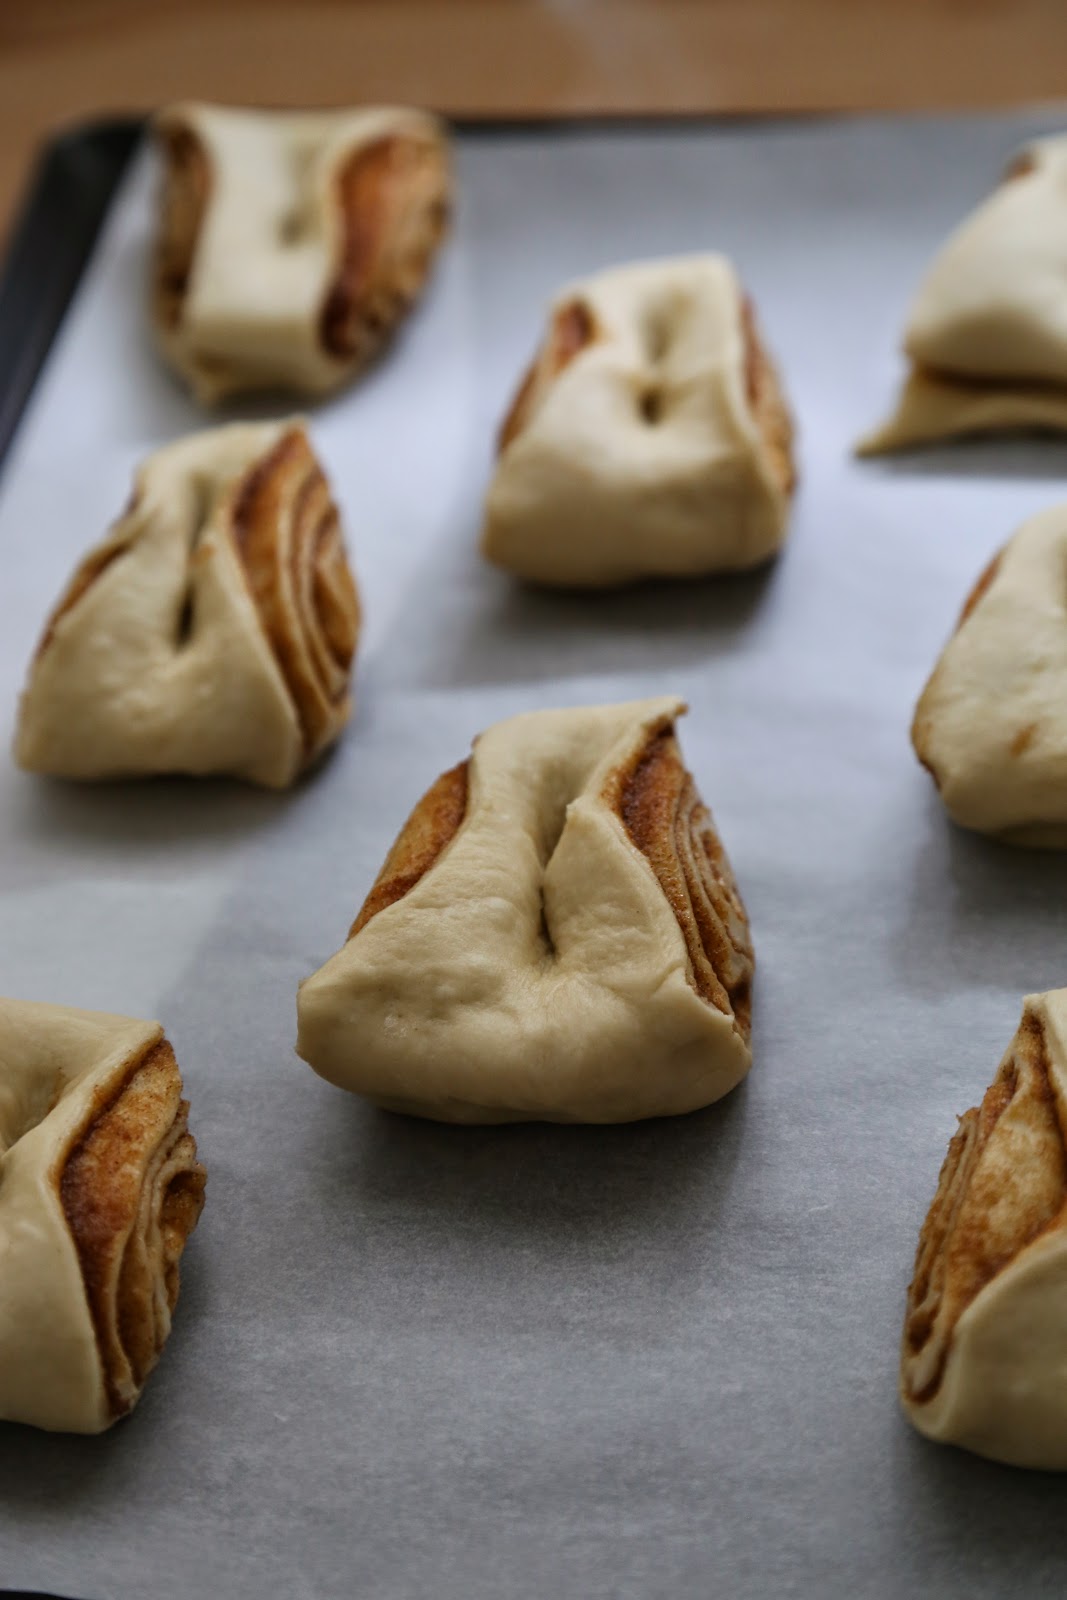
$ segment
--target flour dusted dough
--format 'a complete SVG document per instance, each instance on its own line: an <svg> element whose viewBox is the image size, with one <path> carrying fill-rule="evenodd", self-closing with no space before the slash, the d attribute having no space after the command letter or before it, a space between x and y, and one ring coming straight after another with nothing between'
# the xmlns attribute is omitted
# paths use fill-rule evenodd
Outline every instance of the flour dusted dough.
<svg viewBox="0 0 1067 1600"><path fill-rule="evenodd" d="M1005 836L1010 842L1067 848L1067 506L1058 506L1028 520L986 570L970 596L957 629L944 650L919 701L911 730L914 749L934 778L949 813L962 826Z"/></svg>
<svg viewBox="0 0 1067 1600"><path fill-rule="evenodd" d="M1020 1026L980 1107L963 1115L942 1168L937 1193L923 1228L909 1294L902 1349L901 1396L908 1417L925 1435L1016 1466L1067 1470L1067 1042L1067 989L1027 997Z"/></svg>
<svg viewBox="0 0 1067 1600"><path fill-rule="evenodd" d="M1036 141L1023 152L994 193L947 241L921 284L908 319L904 347L912 367L892 418L859 444L860 453L881 453L958 435L1025 429L1067 430L1067 136Z"/></svg>
<svg viewBox="0 0 1067 1600"><path fill-rule="evenodd" d="M359 604L329 489L300 422L233 425L188 437L150 456L137 473L131 508L80 565L47 626L30 669L16 736L16 759L27 769L67 778L86 779L168 773L229 774L274 787L287 785L337 737L350 713L349 677L359 626Z"/></svg>
<svg viewBox="0 0 1067 1600"><path fill-rule="evenodd" d="M241 391L278 387L313 394L328 392L348 380L374 356L418 296L446 228L451 196L447 143L441 123L420 111L391 107L316 113L260 112L189 103L170 107L157 118L156 129L166 164L153 290L153 318L163 352L206 404Z"/></svg>
<svg viewBox="0 0 1067 1600"><path fill-rule="evenodd" d="M164 1346L178 1294L178 1261L202 1207L205 1175L189 1132L177 1064L159 1025L118 1016L0 998L0 1417L55 1431L100 1432L134 1405Z"/></svg>
<svg viewBox="0 0 1067 1600"><path fill-rule="evenodd" d="M528 580L562 586L600 586L653 577L699 575L753 567L774 555L785 537L794 476L791 421L773 367L758 337L753 314L731 264L719 255L704 255L620 267L567 286L555 301L546 338L502 428L500 457L488 496L482 547L486 559Z"/></svg>
<svg viewBox="0 0 1067 1600"><path fill-rule="evenodd" d="M724 850L682 760L672 728L683 703L662 698L626 704L527 714L499 723L477 738L471 758L438 779L407 821L342 949L300 987L298 1051L322 1077L396 1110L457 1122L525 1120L612 1122L685 1112L709 1103L732 1089L748 1070L752 952L746 916Z"/></svg>

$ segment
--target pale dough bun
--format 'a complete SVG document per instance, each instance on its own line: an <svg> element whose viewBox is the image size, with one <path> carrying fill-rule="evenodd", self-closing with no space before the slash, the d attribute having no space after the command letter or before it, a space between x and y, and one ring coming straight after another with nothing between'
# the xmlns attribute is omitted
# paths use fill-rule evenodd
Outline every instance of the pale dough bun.
<svg viewBox="0 0 1067 1600"><path fill-rule="evenodd" d="M447 227L451 201L449 154L443 124L421 111L388 107L317 113L263 112L189 103L169 107L154 124L165 164L152 299L153 322L163 353L205 404L245 391L279 388L313 395L331 391L355 376L379 351L420 293Z"/></svg>
<svg viewBox="0 0 1067 1600"><path fill-rule="evenodd" d="M1021 153L991 197L948 239L921 283L909 315L904 343L911 369L892 417L857 446L861 454L878 454L955 436L1027 429L1067 431L1067 300L1063 289L1067 267L1067 136L1036 141Z"/></svg>
<svg viewBox="0 0 1067 1600"><path fill-rule="evenodd" d="M44 630L20 705L15 757L25 769L65 778L96 779L171 773L230 775L274 787L287 785L337 738L351 711L350 672L359 630L359 604L330 491L301 423L237 424L188 437L151 455L139 469L129 510L79 566Z"/></svg>
<svg viewBox="0 0 1067 1600"><path fill-rule="evenodd" d="M1003 836L1011 843L1067 848L1067 545L1067 506L1059 506L1028 520L987 568L966 603L956 631L947 644L919 700L911 727L915 752L932 775L949 814L962 826Z"/></svg>
<svg viewBox="0 0 1067 1600"><path fill-rule="evenodd" d="M1020 1026L980 1107L963 1115L942 1168L938 1188L920 1237L903 1336L900 1388L906 1414L924 1435L1015 1466L1067 1470L1067 1161L1064 1110L1067 1093L1067 989L1026 998Z"/></svg>
<svg viewBox="0 0 1067 1600"><path fill-rule="evenodd" d="M487 499L482 547L486 559L526 580L558 586L604 586L657 577L698 576L755 567L776 553L785 538L795 477L791 420L776 374L732 265L721 255L703 255L623 266L568 285L553 304L546 338L522 384L501 430L499 459Z"/></svg>
<svg viewBox="0 0 1067 1600"><path fill-rule="evenodd" d="M157 1023L0 997L0 1418L57 1431L98 1433L133 1408L164 1347L179 1292L179 1260L202 1209L206 1176L187 1128L187 1107L174 1054Z"/></svg>
<svg viewBox="0 0 1067 1600"><path fill-rule="evenodd" d="M525 714L497 724L476 740L471 758L439 778L408 819L342 949L300 987L298 1051L319 1074L388 1108L453 1122L513 1121L616 1122L686 1112L708 1104L731 1090L749 1069L750 996L753 962L747 919L722 844L683 764L673 729L682 702L664 698L625 704Z"/></svg>

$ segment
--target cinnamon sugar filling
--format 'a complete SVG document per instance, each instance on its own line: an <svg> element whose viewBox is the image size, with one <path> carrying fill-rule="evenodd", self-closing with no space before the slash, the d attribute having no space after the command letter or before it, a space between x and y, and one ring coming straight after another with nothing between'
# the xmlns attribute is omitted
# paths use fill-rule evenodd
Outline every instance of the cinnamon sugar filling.
<svg viewBox="0 0 1067 1600"><path fill-rule="evenodd" d="M617 812L629 837L648 861L674 913L686 943L693 987L702 998L733 1019L738 1032L747 1041L750 1033L752 980L754 960L746 915L725 851L682 759L673 728L667 727L653 735L630 769L612 778L605 797Z"/></svg>
<svg viewBox="0 0 1067 1600"><path fill-rule="evenodd" d="M134 1064L119 1087L93 1104L81 1135L66 1157L60 1182L62 1206L74 1240L100 1354L111 1415L119 1417L131 1408L165 1344L179 1291L179 1260L203 1206L206 1176L187 1128L188 1103L181 1099L180 1075L171 1045L163 1039Z"/></svg>
<svg viewBox="0 0 1067 1600"><path fill-rule="evenodd" d="M156 249L154 281L156 311L161 324L169 330L176 328L180 319L211 188L211 172L208 157L198 137L190 129L168 129L162 136L165 171L161 211L161 222Z"/></svg>
<svg viewBox="0 0 1067 1600"><path fill-rule="evenodd" d="M400 134L387 136L356 152L338 174L336 192L344 226L337 274L326 295L320 319L320 340L328 353L342 359L372 354L420 292L447 226L449 215L447 168L444 153L430 141Z"/></svg>
<svg viewBox="0 0 1067 1600"><path fill-rule="evenodd" d="M264 630L297 710L307 750L315 749L331 725L334 709L345 700L359 624L359 600L345 554L338 515L326 481L302 432L291 428L247 474L234 495L232 520L235 542Z"/></svg>
<svg viewBox="0 0 1067 1600"><path fill-rule="evenodd" d="M441 775L411 813L388 855L381 871L347 936L351 939L377 914L405 896L435 863L459 830L467 812L470 762L469 758Z"/></svg>
<svg viewBox="0 0 1067 1600"><path fill-rule="evenodd" d="M1060 1217L1067 1201L1067 1156L1064 1139L1064 1115L1053 1085L1047 1041L1038 1018L1026 1015L1015 1044L978 1108L964 1114L943 1163L935 1198L921 1232L906 1314L902 1373L906 1394L917 1404L929 1402L941 1387L957 1324L979 1293ZM986 1153L995 1142L999 1159L989 1160Z"/></svg>

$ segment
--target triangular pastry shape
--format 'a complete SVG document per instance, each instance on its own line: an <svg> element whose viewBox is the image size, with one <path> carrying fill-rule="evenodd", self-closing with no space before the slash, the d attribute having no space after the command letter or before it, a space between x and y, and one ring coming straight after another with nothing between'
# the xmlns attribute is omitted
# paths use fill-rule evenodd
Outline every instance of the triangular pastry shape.
<svg viewBox="0 0 1067 1600"><path fill-rule="evenodd" d="M647 578L697 576L752 567L772 557L784 540L795 477L791 418L773 365L758 332L754 312L728 259L707 254L613 268L567 286L554 301L546 336L500 430L498 465L487 498L482 550L489 561L529 581L560 586L603 586Z"/></svg>
<svg viewBox="0 0 1067 1600"><path fill-rule="evenodd" d="M133 1407L168 1338L179 1289L179 1260L202 1209L206 1176L187 1126L188 1110L174 1053L158 1024L107 1014L0 998L0 1366L0 1417L54 1431L100 1432Z"/></svg>
<svg viewBox="0 0 1067 1600"><path fill-rule="evenodd" d="M164 354L206 404L243 391L280 388L312 394L329 392L349 380L377 353L420 293L447 226L451 197L448 149L443 126L433 117L403 107L308 113L250 111L190 103L167 108L155 121L165 166L153 289L153 319Z"/></svg>
<svg viewBox="0 0 1067 1600"><path fill-rule="evenodd" d="M82 561L44 629L22 698L16 740L16 760L27 769L66 778L93 779L168 773L227 774L274 787L287 785L337 738L350 713L349 677L360 623L358 599L330 490L300 422L235 425L188 437L149 456L137 473L131 505L106 538Z"/></svg>
<svg viewBox="0 0 1067 1600"><path fill-rule="evenodd" d="M949 814L962 826L1004 836L1009 842L1059 848L1067 847L1067 559L1067 505L1034 516L1017 533L983 573L967 601L958 624L918 702L912 726L912 743L920 760L931 773Z"/></svg>
<svg viewBox="0 0 1067 1600"><path fill-rule="evenodd" d="M1067 431L1067 189L1067 140L1067 136L1035 141L1017 158L992 196L953 234L935 258L919 288L907 321L904 346L911 368L893 416L858 445L860 454L878 454L955 436L1025 429Z"/></svg>
<svg viewBox="0 0 1067 1600"><path fill-rule="evenodd" d="M934 1200L922 1230L907 1305L901 1360L901 1397L908 1417L925 1435L1016 1466L1067 1470L1067 1020L1067 989L1026 998L1020 1026L980 1107L964 1114L946 1155Z"/></svg>
<svg viewBox="0 0 1067 1600"><path fill-rule="evenodd" d="M617 1122L694 1110L729 1092L748 1071L753 956L746 916L722 843L683 763L673 728L684 704L662 697L634 703L525 714L497 724L476 740L471 757L438 779L415 809L393 847L342 949L300 987L298 1052L319 1074L388 1108L454 1122L516 1121Z"/></svg>

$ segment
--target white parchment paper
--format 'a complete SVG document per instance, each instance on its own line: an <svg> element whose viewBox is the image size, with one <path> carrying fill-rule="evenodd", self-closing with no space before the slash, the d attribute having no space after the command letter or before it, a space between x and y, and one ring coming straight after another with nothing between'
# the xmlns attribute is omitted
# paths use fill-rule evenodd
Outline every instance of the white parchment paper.
<svg viewBox="0 0 1067 1600"><path fill-rule="evenodd" d="M136 1415L99 1440L0 1428L0 1581L95 1600L292 1597L477 1600L1058 1595L1067 1584L1062 1480L1002 1469L918 1439L897 1413L894 1385L903 1300L918 1232L956 1116L980 1097L1017 1022L1022 994L1067 983L1064 858L1012 851L951 829L906 741L913 702L971 584L995 547L1029 514L1067 494L1067 444L998 442L860 466L848 447L891 404L900 320L918 273L949 227L985 193L1019 139L1054 118L481 135L460 138L458 227L428 298L388 360L360 387L315 412L313 429L341 502L366 607L357 717L333 760L288 797L206 782L66 788L0 768L0 990L162 1018L176 1047L210 1177L206 1212L186 1257L175 1335ZM410 805L487 723L523 709L670 692L689 698L682 745L722 831L751 914L758 959L752 1076L723 1104L684 1120L617 1129L449 1129L380 1114L320 1082L293 1055L296 983L337 947ZM713 246L733 254L751 288L799 417L803 479L790 546L774 568L747 579L576 598L524 591L480 564L474 547L495 427L560 281L618 260ZM136 460L204 419L155 360L141 317L152 173L142 159L123 189L0 484L0 741L9 742L18 689L41 622L73 563L123 505Z"/></svg>

